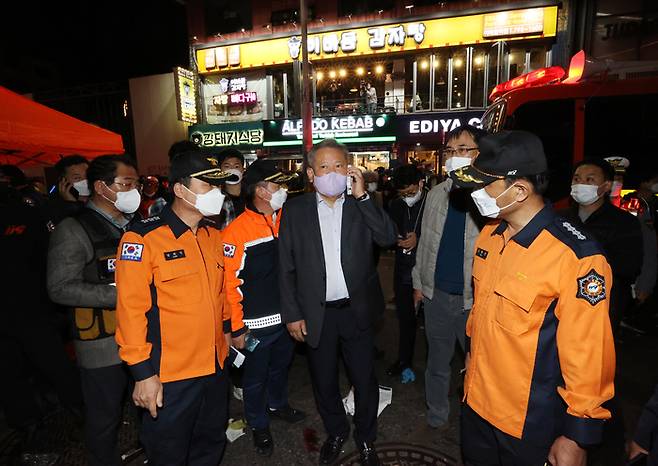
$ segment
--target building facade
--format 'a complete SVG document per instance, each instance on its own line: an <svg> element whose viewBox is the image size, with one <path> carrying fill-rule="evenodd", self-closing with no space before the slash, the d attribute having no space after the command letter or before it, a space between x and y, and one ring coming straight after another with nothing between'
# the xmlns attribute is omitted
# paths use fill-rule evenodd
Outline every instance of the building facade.
<svg viewBox="0 0 658 466"><path fill-rule="evenodd" d="M353 156L353 163L370 169L389 166L392 160L416 159L437 169L440 165L438 154L445 132L461 124L477 124L488 103L488 95L497 84L528 72L554 64L553 52L565 27L565 16L556 1L492 2L480 1L419 5L390 2L367 4L379 10L359 13L364 7L357 0L351 7L340 1L334 4L318 3L310 7L311 20L307 46L312 68L312 91L314 140L333 137L347 144ZM207 1L188 2L193 72L198 75L199 126L190 128L191 137L205 147L235 145L231 138L243 138L239 145L251 153L276 158L301 160L301 69L302 41L294 3L251 1L251 19L243 9L234 15L238 23L227 26L228 31L214 31L219 26L203 16L211 10ZM229 29L247 25L234 32Z"/></svg>

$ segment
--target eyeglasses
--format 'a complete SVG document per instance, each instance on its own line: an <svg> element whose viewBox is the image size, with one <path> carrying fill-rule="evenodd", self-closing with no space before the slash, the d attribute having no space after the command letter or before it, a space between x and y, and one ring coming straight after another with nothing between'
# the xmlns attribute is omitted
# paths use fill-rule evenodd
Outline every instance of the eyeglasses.
<svg viewBox="0 0 658 466"><path fill-rule="evenodd" d="M478 147L459 147L455 149L451 148L444 148L443 153L446 157L451 157L457 154L457 155L462 156L468 156L470 151L478 150Z"/></svg>
<svg viewBox="0 0 658 466"><path fill-rule="evenodd" d="M136 189L141 190L142 186L139 180L130 181L126 182L121 182L119 181L115 178L112 183L117 185L127 190L129 190Z"/></svg>

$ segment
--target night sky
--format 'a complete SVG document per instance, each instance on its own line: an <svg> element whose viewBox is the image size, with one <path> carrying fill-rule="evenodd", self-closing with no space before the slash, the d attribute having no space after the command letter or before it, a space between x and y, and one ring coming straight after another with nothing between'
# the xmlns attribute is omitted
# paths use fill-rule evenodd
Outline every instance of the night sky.
<svg viewBox="0 0 658 466"><path fill-rule="evenodd" d="M188 41L184 3L173 0L128 0L46 1L12 0L2 2L0 9L0 85L21 93L64 88L87 84L117 81L140 76L168 72L175 66L188 66Z"/></svg>

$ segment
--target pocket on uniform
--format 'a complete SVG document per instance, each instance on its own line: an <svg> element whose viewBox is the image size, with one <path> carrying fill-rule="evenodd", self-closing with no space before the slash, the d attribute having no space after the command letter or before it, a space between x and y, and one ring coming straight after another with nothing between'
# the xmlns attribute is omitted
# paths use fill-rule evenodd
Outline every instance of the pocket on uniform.
<svg viewBox="0 0 658 466"><path fill-rule="evenodd" d="M520 280L515 277L505 276L498 282L494 288L494 293L501 297L496 301L495 317L496 323L501 327L512 334L519 335L527 332L534 324L534 314L531 312L533 305L537 299L539 292L538 286L525 280Z"/></svg>
<svg viewBox="0 0 658 466"><path fill-rule="evenodd" d="M162 283L158 288L158 303L166 307L173 306L184 306L201 301L202 287L200 280L203 278L196 267L191 263L184 261L173 261L169 263L164 263L160 265L160 279Z"/></svg>

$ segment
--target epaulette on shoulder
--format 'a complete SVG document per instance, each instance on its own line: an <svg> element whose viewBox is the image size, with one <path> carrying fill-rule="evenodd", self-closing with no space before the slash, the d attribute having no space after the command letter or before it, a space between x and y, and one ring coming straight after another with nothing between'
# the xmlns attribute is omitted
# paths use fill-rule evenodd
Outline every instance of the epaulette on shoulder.
<svg viewBox="0 0 658 466"><path fill-rule="evenodd" d="M603 254L602 248L594 238L587 232L575 227L573 224L566 219L558 216L555 219L553 224L548 227L549 231L559 240L573 251L579 259L585 257L599 254Z"/></svg>
<svg viewBox="0 0 658 466"><path fill-rule="evenodd" d="M143 236L156 229L164 224L164 220L160 216L156 215L157 216L152 216L133 223L130 228L130 230Z"/></svg>

